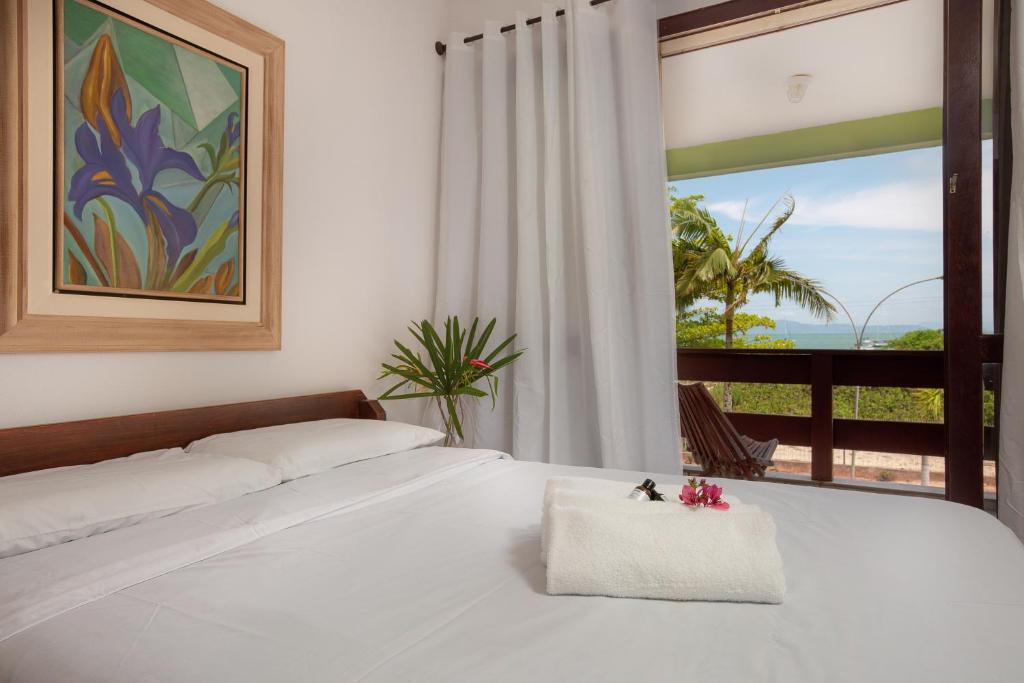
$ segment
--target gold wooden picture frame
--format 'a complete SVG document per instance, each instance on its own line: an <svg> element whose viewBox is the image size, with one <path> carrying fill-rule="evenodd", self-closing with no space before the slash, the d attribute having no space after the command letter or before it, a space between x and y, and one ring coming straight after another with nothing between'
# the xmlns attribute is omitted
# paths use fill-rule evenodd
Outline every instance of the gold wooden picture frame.
<svg viewBox="0 0 1024 683"><path fill-rule="evenodd" d="M0 352L272 350L280 348L284 47L283 41L203 0L0 0ZM181 82L169 83L167 73L180 74ZM156 56L172 61L165 69Z"/></svg>

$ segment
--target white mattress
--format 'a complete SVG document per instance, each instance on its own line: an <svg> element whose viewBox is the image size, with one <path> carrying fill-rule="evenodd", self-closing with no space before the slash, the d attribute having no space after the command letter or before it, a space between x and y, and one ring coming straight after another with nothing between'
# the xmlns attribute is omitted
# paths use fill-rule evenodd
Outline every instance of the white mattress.
<svg viewBox="0 0 1024 683"><path fill-rule="evenodd" d="M0 680L25 682L86 681L614 681L1024 681L1019 649L1024 639L1024 547L997 521L980 511L945 502L762 483L727 482L727 491L774 514L789 588L784 605L712 604L546 595L544 569L539 560L539 519L544 483L549 476L584 475L640 481L641 474L510 462L493 452L432 448L356 463L232 501L0 561ZM668 478L659 478L659 489L670 489Z"/></svg>

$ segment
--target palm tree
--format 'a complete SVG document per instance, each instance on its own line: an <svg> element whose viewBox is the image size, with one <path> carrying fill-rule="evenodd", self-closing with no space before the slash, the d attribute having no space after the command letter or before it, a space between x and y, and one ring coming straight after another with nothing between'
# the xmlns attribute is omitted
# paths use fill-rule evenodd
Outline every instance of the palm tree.
<svg viewBox="0 0 1024 683"><path fill-rule="evenodd" d="M698 194L674 199L672 207L673 254L677 310L683 311L702 298L723 303L724 336L725 348L733 348L735 314L749 302L751 295L766 293L773 295L777 306L785 300L795 303L817 317L830 321L835 311L820 283L788 268L784 260L769 253L771 240L792 216L796 201L788 194L781 196L751 230L747 227L745 206L736 237L726 234L703 204L704 196ZM724 400L726 411L732 408L731 385L726 384Z"/></svg>

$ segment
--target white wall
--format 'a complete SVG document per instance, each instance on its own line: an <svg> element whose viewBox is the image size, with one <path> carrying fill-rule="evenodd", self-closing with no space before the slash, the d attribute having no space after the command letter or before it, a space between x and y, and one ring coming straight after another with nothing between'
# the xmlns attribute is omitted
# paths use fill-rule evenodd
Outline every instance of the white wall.
<svg viewBox="0 0 1024 683"><path fill-rule="evenodd" d="M505 23L513 23L517 10L522 10L530 16L538 16L544 0L451 0L450 9L449 30L466 33L471 35L482 32L484 20L495 20ZM714 4L720 0L655 0L658 10L658 16L662 17L684 12L704 6ZM567 0L557 0L554 4L562 4Z"/></svg>
<svg viewBox="0 0 1024 683"><path fill-rule="evenodd" d="M283 351L267 352L0 355L0 427L41 423L351 388L375 389L375 376L393 338L404 334L406 322L432 312L436 230L436 193L442 63L430 46L447 31L447 0L216 0L221 6L286 40L286 101L283 308ZM389 413L399 419L413 415L414 405L388 404Z"/></svg>
<svg viewBox="0 0 1024 683"><path fill-rule="evenodd" d="M659 18L685 12L718 3L722 0L656 0L658 7Z"/></svg>
<svg viewBox="0 0 1024 683"><path fill-rule="evenodd" d="M517 10L522 10L530 16L539 16L543 0L450 0L449 7L449 30L465 33L471 35L482 32L485 20L495 20L504 23L513 23Z"/></svg>

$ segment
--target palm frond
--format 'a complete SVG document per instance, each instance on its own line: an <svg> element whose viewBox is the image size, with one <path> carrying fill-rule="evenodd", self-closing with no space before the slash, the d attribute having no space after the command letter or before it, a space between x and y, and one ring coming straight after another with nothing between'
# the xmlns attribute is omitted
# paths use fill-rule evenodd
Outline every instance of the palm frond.
<svg viewBox="0 0 1024 683"><path fill-rule="evenodd" d="M767 232L759 241L751 253L762 251L766 251L770 241L774 236L792 216L796 207L795 200L789 193L779 197L762 219L755 230L751 232L748 238L738 250L740 254L743 254L750 242L773 213L780 203L783 205L783 210L773 219L770 227Z"/></svg>
<svg viewBox="0 0 1024 683"><path fill-rule="evenodd" d="M717 248L701 256L703 257L695 264L694 276L707 281L724 276L732 276L736 274L736 270L732 260L729 250L721 248Z"/></svg>
<svg viewBox="0 0 1024 683"><path fill-rule="evenodd" d="M677 239L681 239L698 242L717 228L717 222L706 208L700 204L704 199L703 195L696 194L674 199L671 209L671 222L673 234Z"/></svg>
<svg viewBox="0 0 1024 683"><path fill-rule="evenodd" d="M751 289L756 293L769 293L773 295L777 306L784 300L788 300L807 310L816 317L830 322L836 313L835 305L826 298L825 291L821 283L788 268L782 258L773 258L765 261L764 269L766 273L756 288Z"/></svg>
<svg viewBox="0 0 1024 683"><path fill-rule="evenodd" d="M746 216L749 205L749 198L744 201L744 206L742 210L735 242L737 246L736 253L741 254L743 249L739 249L739 245L743 242L743 235L746 224Z"/></svg>

